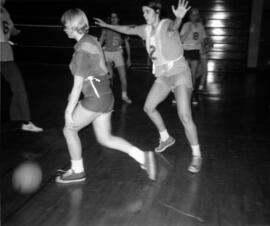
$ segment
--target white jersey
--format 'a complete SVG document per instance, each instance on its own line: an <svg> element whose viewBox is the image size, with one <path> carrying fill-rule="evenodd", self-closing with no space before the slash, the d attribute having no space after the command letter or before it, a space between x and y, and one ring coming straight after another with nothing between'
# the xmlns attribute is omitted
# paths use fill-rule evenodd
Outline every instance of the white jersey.
<svg viewBox="0 0 270 226"><path fill-rule="evenodd" d="M176 67L174 67L176 62L177 62L183 58L183 50L182 46L178 32L173 33L171 37L168 36L167 31L169 26L172 21L168 19L165 19L160 21L158 26L154 34L152 34L152 28L149 24L145 27L146 41L146 47L150 57L153 62L153 72L157 77L162 75L166 73L168 75L175 74Z"/></svg>
<svg viewBox="0 0 270 226"><path fill-rule="evenodd" d="M200 50L201 48L201 44L204 39L205 37L206 39L206 33L202 23L198 22L195 24L190 23L192 22L186 22L183 26L180 32L180 37L184 36L188 31L189 33L185 39L186 40L182 40L183 44L184 50ZM191 31L188 30L191 29Z"/></svg>

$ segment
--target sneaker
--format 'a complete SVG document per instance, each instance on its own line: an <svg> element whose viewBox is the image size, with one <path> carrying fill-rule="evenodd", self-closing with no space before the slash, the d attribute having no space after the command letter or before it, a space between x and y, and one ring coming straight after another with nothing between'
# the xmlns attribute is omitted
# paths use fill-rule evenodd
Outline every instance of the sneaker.
<svg viewBox="0 0 270 226"><path fill-rule="evenodd" d="M200 94L202 94L206 92L206 90L204 86L202 85L201 84L198 88L199 95Z"/></svg>
<svg viewBox="0 0 270 226"><path fill-rule="evenodd" d="M169 137L166 141L161 141L160 139L159 144L159 146L155 148L155 152L162 152L167 149L167 148L171 146L175 143L175 139L173 137Z"/></svg>
<svg viewBox="0 0 270 226"><path fill-rule="evenodd" d="M203 85L199 85L198 89L199 91L203 91L204 90L204 86Z"/></svg>
<svg viewBox="0 0 270 226"><path fill-rule="evenodd" d="M188 168L188 172L189 171L192 173L198 173L200 171L202 164L202 158L197 156L193 156L191 163Z"/></svg>
<svg viewBox="0 0 270 226"><path fill-rule="evenodd" d="M127 103L129 104L133 103L132 102L130 98L126 96L122 96L122 100Z"/></svg>
<svg viewBox="0 0 270 226"><path fill-rule="evenodd" d="M177 103L175 99L172 100L172 105L176 105Z"/></svg>
<svg viewBox="0 0 270 226"><path fill-rule="evenodd" d="M31 122L27 123L29 124L22 124L21 128L23 131L36 132L43 132L43 129L39 127L38 127Z"/></svg>
<svg viewBox="0 0 270 226"><path fill-rule="evenodd" d="M66 171L63 171L64 173L56 177L56 182L59 183L74 183L81 182L86 180L85 173L85 172L80 173L76 173L71 169L70 169Z"/></svg>
<svg viewBox="0 0 270 226"><path fill-rule="evenodd" d="M194 105L198 105L199 104L199 100L198 99L193 97L192 100L192 104Z"/></svg>
<svg viewBox="0 0 270 226"><path fill-rule="evenodd" d="M152 151L147 151L149 152L145 152L145 160L144 164L141 165L141 168L147 172L149 179L154 180L155 180L156 176L156 166L154 154Z"/></svg>

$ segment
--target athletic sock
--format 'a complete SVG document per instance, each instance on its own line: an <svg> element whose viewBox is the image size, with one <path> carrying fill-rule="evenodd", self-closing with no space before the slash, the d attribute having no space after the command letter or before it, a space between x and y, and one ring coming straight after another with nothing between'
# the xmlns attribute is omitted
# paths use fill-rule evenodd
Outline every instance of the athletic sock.
<svg viewBox="0 0 270 226"><path fill-rule="evenodd" d="M71 160L71 169L73 169L75 173L79 173L84 172L83 160L82 158L79 160Z"/></svg>
<svg viewBox="0 0 270 226"><path fill-rule="evenodd" d="M159 131L161 141L165 141L170 137L167 130L166 129L162 131Z"/></svg>
<svg viewBox="0 0 270 226"><path fill-rule="evenodd" d="M130 157L131 156L134 159L141 164L143 164L145 161L145 156L144 151L141 150L136 147L132 147L129 151L128 153Z"/></svg>
<svg viewBox="0 0 270 226"><path fill-rule="evenodd" d="M201 157L201 155L200 146L198 145L191 145L192 153L192 155L197 157Z"/></svg>

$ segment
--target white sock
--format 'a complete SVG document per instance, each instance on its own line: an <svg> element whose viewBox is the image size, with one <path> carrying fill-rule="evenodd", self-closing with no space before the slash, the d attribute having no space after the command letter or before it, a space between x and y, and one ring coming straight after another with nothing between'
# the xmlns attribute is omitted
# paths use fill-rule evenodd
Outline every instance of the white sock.
<svg viewBox="0 0 270 226"><path fill-rule="evenodd" d="M201 155L200 146L198 145L191 145L192 151L192 155L197 157L201 157Z"/></svg>
<svg viewBox="0 0 270 226"><path fill-rule="evenodd" d="M122 97L127 97L127 92L126 91L122 91Z"/></svg>
<svg viewBox="0 0 270 226"><path fill-rule="evenodd" d="M82 157L80 160L71 160L71 169L73 169L75 173L79 173L84 172L84 169Z"/></svg>
<svg viewBox="0 0 270 226"><path fill-rule="evenodd" d="M166 129L162 131L159 131L161 141L165 141L170 137L167 130Z"/></svg>
<svg viewBox="0 0 270 226"><path fill-rule="evenodd" d="M129 151L128 154L129 152L129 156L130 156L134 159L141 164L143 164L145 161L145 156L144 152L136 147L132 147Z"/></svg>

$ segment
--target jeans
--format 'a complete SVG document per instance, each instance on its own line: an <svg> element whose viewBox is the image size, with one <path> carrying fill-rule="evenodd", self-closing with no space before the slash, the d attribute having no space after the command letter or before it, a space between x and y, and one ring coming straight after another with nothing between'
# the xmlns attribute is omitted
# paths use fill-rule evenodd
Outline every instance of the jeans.
<svg viewBox="0 0 270 226"><path fill-rule="evenodd" d="M28 98L27 93L25 87L24 81L22 77L21 73L17 65L14 61L9 61L5 62L1 62L1 76L3 76L5 80L9 83L11 91L12 91L12 97L10 107L10 120L17 121L30 121L30 112Z"/></svg>

